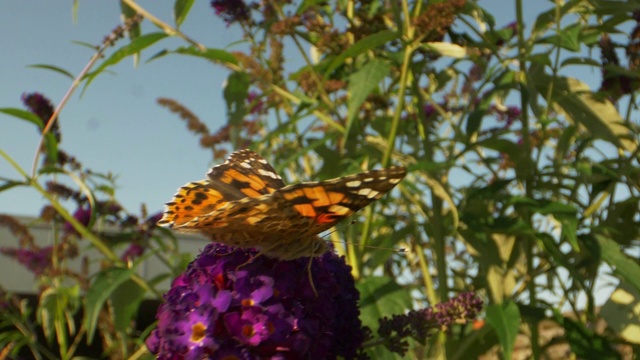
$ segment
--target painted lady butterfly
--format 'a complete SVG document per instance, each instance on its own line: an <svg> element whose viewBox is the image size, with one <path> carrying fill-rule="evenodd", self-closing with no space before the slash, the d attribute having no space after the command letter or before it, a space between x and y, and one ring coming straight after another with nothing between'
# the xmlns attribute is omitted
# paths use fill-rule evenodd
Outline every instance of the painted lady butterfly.
<svg viewBox="0 0 640 360"><path fill-rule="evenodd" d="M327 243L317 235L330 228L388 192L406 176L406 168L397 166L319 182L306 182L286 186L281 178L264 158L249 149L233 152L225 162L212 168L207 175L208 179L189 183L180 188L171 201L167 203L163 218L157 223L182 232L195 232L205 234L213 241L244 248L258 248L262 254L284 260L320 255L327 251Z"/></svg>

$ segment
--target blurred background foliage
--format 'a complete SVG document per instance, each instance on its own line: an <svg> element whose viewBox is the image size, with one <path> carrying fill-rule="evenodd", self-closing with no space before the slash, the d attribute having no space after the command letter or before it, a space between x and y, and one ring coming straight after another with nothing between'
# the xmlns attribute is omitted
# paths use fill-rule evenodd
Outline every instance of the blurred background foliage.
<svg viewBox="0 0 640 360"><path fill-rule="evenodd" d="M638 214L639 187L637 97L640 75L640 1L578 0L549 2L546 12L525 14L518 0L514 22L500 29L479 1L415 1L211 1L214 12L231 26L240 26L245 34L234 50L207 48L179 30L194 1L176 0L173 23L147 11L132 0L122 0L123 25L107 37L72 88L91 92L91 82L123 59L161 61L168 56L196 56L229 71L223 94L226 102L226 126L212 130L189 108L188 99L158 99L158 104L177 115L218 164L233 150L251 147L269 160L288 182L319 180L397 164L409 167L408 177L391 193L327 236L351 266L361 292L362 322L376 331L379 318L439 303L461 292L474 291L486 300L484 319L423 341L410 341L407 358L567 358L634 359L640 349ZM6 354L25 345L44 358L71 358L80 340L98 335L108 358L144 357L141 342L149 330L139 332L131 322L144 295L155 294L154 283L139 278L134 271L142 259L161 256L168 269L163 278L176 276L189 260L167 230L155 228L156 214L132 214L118 206L112 175L92 172L60 148L52 105L38 114L42 101L23 99L31 112L7 107L0 111L46 128L41 156L30 173L13 163L23 178L3 178L0 190L9 191L16 186L30 186L51 200L40 219L60 229L55 246L43 250L30 243L27 231L7 216L1 221L21 239L21 248L3 251L33 266L42 288L36 309L16 300L0 326L19 329L0 335ZM103 256L99 275L66 273L67 260L83 255L77 239L84 238ZM60 347L57 355L23 326L34 310L46 338ZM601 74L601 88L591 90L578 76L587 71ZM79 328L63 325L81 307L85 311ZM375 359L399 357L378 346L370 352ZM116 226L120 231L114 235L95 230L97 222ZM162 48L163 41L171 36L185 40L180 47ZM158 31L142 33L140 21L152 22ZM294 67L286 60L292 53L302 66ZM132 299L124 305L120 297L123 291ZM73 180L67 188L61 178ZM2 153L11 164L11 154Z"/></svg>

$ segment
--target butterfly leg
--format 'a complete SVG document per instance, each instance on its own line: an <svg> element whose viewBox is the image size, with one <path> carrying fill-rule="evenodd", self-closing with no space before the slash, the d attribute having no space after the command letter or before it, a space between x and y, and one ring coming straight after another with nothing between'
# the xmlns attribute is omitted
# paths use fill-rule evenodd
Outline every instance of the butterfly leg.
<svg viewBox="0 0 640 360"><path fill-rule="evenodd" d="M236 270L238 270L243 267L250 264L251 263L258 257L264 254L261 252L260 252L253 256L250 256L248 260L245 262L241 264L236 267Z"/></svg>
<svg viewBox="0 0 640 360"><path fill-rule="evenodd" d="M313 256L310 256L309 259L308 265L307 267L308 279L312 289L316 297L317 299L318 297L318 293L314 283L311 268L312 266Z"/></svg>

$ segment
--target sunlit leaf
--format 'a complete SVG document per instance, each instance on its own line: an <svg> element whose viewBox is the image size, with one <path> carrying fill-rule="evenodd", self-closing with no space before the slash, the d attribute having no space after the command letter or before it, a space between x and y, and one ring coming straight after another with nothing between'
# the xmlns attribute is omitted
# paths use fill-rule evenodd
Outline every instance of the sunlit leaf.
<svg viewBox="0 0 640 360"><path fill-rule="evenodd" d="M93 339L99 314L106 300L110 298L115 290L132 276L134 269L117 268L113 267L105 270L97 274L88 291L86 297L85 313L83 322L87 332L87 338L90 343Z"/></svg>
<svg viewBox="0 0 640 360"><path fill-rule="evenodd" d="M637 275L640 274L640 265L621 251L620 245L608 237L599 234L595 234L590 236L591 239L587 240L595 239L600 248L602 258L613 270L615 274L623 279L630 285L634 287L636 291L640 292L640 277Z"/></svg>
<svg viewBox="0 0 640 360"><path fill-rule="evenodd" d="M510 359L515 345L515 341L518 334L518 329L521 321L520 312L515 302L511 301L507 301L506 303L491 305L486 308L487 317L486 319L488 324L492 326L496 332L500 341L501 348L505 359Z"/></svg>
<svg viewBox="0 0 640 360"><path fill-rule="evenodd" d="M446 42L431 42L424 44L424 48L425 47L439 54L440 55L458 59L463 58L467 55L467 49L459 45Z"/></svg>
<svg viewBox="0 0 640 360"><path fill-rule="evenodd" d="M545 74L537 74L534 78L539 93L547 93L547 88L553 84L551 98L565 114L569 120L581 125L588 129L593 136L606 140L628 151L634 151L637 145L633 135L628 127L624 125L624 121L613 104L609 100L596 98L585 83L575 78L559 77L553 78Z"/></svg>
<svg viewBox="0 0 640 360"><path fill-rule="evenodd" d="M601 309L600 314L614 333L618 334L627 341L640 345L640 292L630 286L622 281Z"/></svg>
<svg viewBox="0 0 640 360"><path fill-rule="evenodd" d="M348 135L350 129L357 114L358 114L360 107L370 93L376 89L381 81L388 75L390 68L388 64L380 60L373 59L365 64L364 66L350 76L348 88L349 93L348 106L347 126L346 127L347 130L345 135Z"/></svg>
<svg viewBox="0 0 640 360"><path fill-rule="evenodd" d="M174 4L174 20L178 28L183 22L186 18L192 6L195 1L193 0L176 0Z"/></svg>

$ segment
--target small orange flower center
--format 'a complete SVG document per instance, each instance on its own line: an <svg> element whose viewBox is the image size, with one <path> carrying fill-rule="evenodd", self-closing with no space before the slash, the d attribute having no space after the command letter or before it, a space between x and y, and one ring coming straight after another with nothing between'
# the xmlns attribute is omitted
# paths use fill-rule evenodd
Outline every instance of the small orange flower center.
<svg viewBox="0 0 640 360"><path fill-rule="evenodd" d="M252 306L256 303L251 299L243 299L241 302L242 306Z"/></svg>
<svg viewBox="0 0 640 360"><path fill-rule="evenodd" d="M200 342L205 336L205 334L206 328L204 324L200 322L199 322L192 326L192 334L190 340L193 342Z"/></svg>
<svg viewBox="0 0 640 360"><path fill-rule="evenodd" d="M244 325L242 329L242 333L246 338L250 337L254 335L254 329L253 327L249 325Z"/></svg>

